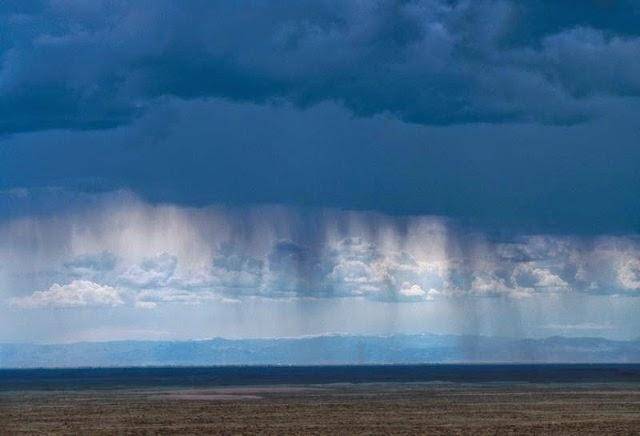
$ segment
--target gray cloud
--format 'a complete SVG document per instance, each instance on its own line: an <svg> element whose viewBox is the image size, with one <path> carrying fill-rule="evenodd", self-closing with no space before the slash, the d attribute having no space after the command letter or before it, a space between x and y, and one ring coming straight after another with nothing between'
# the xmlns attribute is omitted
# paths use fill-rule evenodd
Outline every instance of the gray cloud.
<svg viewBox="0 0 640 436"><path fill-rule="evenodd" d="M119 281L128 286L140 288L150 288L167 286L169 281L174 274L177 266L177 257L166 253L163 253L154 257L145 259L141 262L132 266L119 276Z"/></svg>
<svg viewBox="0 0 640 436"><path fill-rule="evenodd" d="M87 254L75 257L64 263L64 271L71 276L83 277L92 279L99 278L106 273L110 272L115 268L117 260L116 256L108 252Z"/></svg>
<svg viewBox="0 0 640 436"><path fill-rule="evenodd" d="M637 72L640 67L640 38L630 30L627 21L638 14L633 2L620 2L608 9L587 1L582 14L556 21L538 16L543 9L560 15L567 6L561 2L469 1L426 0L369 2L313 1L278 3L176 2L160 1L73 2L53 1L9 5L0 12L0 20L7 36L1 43L0 90L1 132L17 132L57 128L84 129L107 128L127 123L166 96L188 99L214 97L259 103L285 101L304 107L328 100L340 103L359 116L387 113L412 123L441 125L474 122L531 121L554 124L574 123L597 114L597 96L637 96L640 91ZM602 15L611 14L610 25L603 25ZM528 39L522 38L522 27L529 28Z"/></svg>

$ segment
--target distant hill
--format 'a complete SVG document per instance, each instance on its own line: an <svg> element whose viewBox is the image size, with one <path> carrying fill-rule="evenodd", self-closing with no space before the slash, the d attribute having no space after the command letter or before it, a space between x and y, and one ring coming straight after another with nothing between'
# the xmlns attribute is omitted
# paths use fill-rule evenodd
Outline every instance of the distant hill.
<svg viewBox="0 0 640 436"><path fill-rule="evenodd" d="M543 363L575 362L592 363L621 363L640 362L640 340L628 341L616 341L599 338L577 338L555 337L543 339L515 339L495 337L420 334L418 335L366 336L334 335L292 338L248 339L226 339L220 338L192 341L135 341L89 342L47 345L35 344L0 344L0 368L71 367L237 365L319 365L342 364L389 364L479 362L495 363L500 362Z"/></svg>

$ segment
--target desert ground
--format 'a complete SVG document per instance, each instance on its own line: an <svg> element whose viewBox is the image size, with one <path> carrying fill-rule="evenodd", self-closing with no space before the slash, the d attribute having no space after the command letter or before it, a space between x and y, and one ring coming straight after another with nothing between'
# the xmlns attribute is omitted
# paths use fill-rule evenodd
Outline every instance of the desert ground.
<svg viewBox="0 0 640 436"><path fill-rule="evenodd" d="M197 434L492 434L640 434L640 385L611 383L558 385L548 384L458 384L453 383L388 384L235 387L218 388L130 389L0 392L0 433L9 435L20 434Z"/></svg>

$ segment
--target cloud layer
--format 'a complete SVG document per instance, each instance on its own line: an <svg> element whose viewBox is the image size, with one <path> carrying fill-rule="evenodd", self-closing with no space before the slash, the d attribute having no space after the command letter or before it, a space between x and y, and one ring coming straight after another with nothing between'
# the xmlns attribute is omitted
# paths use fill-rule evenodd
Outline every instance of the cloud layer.
<svg viewBox="0 0 640 436"><path fill-rule="evenodd" d="M128 305L146 309L169 303L200 304L209 301L230 302L256 298L294 300L356 298L385 302L426 302L438 299L495 298L519 299L540 296L552 299L568 294L640 296L640 241L634 236L606 236L583 238L547 235L523 235L499 239L435 217L394 218L378 214L268 207L237 210L226 208L189 209L172 206L150 206L124 193L116 199L101 200L98 207L51 218L35 217L12 220L0 226L0 234L6 243L0 246L3 286L15 288L7 301L20 308L108 306ZM33 259L27 268L26 257Z"/></svg>
<svg viewBox="0 0 640 436"><path fill-rule="evenodd" d="M164 1L109 1L75 2L55 0L47 1L10 2L0 10L0 21L7 36L0 44L0 132L18 132L60 128L91 129L112 127L128 123L162 98L193 99L215 97L258 103L288 101L301 108L325 101L339 102L358 116L386 113L412 123L444 125L472 122L532 121L553 124L575 123L598 114L600 99L614 97L637 96L640 92L640 38L637 33L638 6L634 1L581 2L579 14L564 1L456 1L434 0L394 1L304 1L283 3L200 1L176 2Z"/></svg>

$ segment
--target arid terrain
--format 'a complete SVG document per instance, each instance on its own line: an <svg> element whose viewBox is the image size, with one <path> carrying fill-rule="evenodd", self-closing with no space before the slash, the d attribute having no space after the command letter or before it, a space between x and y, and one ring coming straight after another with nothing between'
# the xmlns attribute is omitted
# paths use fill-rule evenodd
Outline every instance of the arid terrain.
<svg viewBox="0 0 640 436"><path fill-rule="evenodd" d="M101 390L0 392L0 434L36 433L117 434L181 433L266 434L426 434L468 433L479 434L547 434L551 433L598 434L640 434L640 386L631 384L556 385L550 384L457 384L451 383L389 384L234 387L198 389L115 389Z"/></svg>

